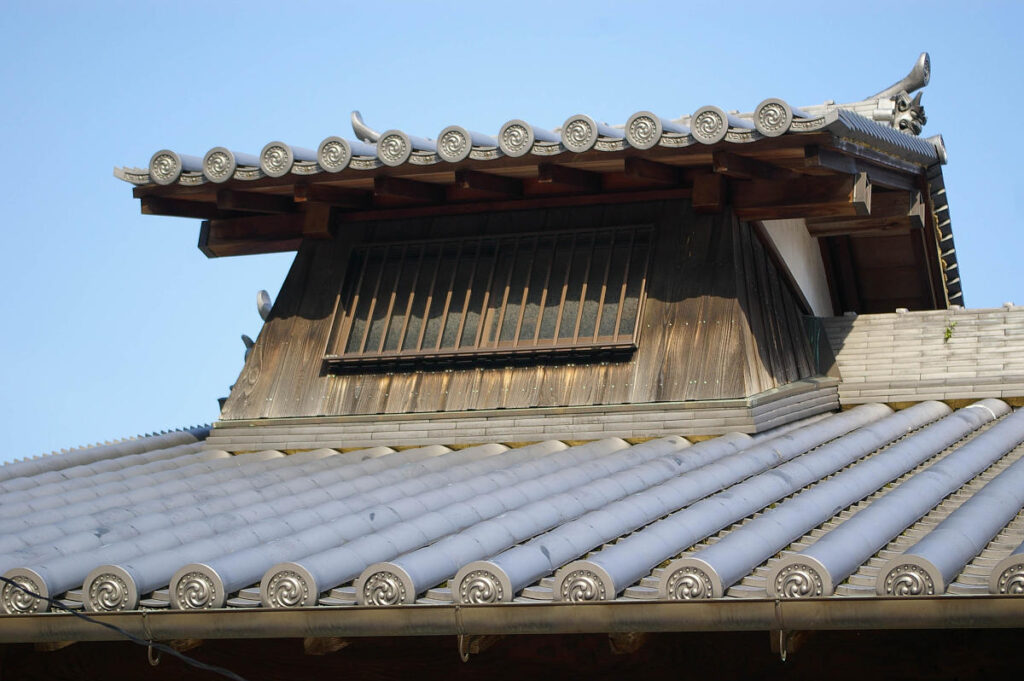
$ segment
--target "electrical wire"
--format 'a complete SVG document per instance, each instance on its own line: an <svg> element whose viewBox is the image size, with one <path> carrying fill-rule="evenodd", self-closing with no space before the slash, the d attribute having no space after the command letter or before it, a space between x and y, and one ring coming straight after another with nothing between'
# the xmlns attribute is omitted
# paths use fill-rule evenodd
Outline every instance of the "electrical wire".
<svg viewBox="0 0 1024 681"><path fill-rule="evenodd" d="M234 681L247 681L245 678L227 669L213 665L207 664L183 654L169 646L161 643L146 641L115 625L94 618L67 607L54 599L37 594L11 579L0 575L0 581L23 592L29 596L46 602L53 608L64 611L86 621L100 626L115 632L132 642L148 649L152 648L177 658L188 665L201 670L218 674Z"/></svg>

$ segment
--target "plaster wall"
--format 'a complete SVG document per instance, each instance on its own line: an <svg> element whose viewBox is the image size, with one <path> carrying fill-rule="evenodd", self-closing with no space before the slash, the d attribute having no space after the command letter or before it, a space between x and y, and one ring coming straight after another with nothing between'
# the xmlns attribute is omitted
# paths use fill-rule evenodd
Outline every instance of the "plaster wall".
<svg viewBox="0 0 1024 681"><path fill-rule="evenodd" d="M786 267L799 287L804 297L810 305L815 316L826 317L834 314L826 276L817 240L809 235L803 219L763 221L765 231L782 257Z"/></svg>

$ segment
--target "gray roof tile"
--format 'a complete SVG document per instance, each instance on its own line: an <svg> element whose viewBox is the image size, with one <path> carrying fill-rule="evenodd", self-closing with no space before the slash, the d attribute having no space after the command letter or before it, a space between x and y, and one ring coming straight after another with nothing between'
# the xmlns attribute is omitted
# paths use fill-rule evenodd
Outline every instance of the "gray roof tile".
<svg viewBox="0 0 1024 681"><path fill-rule="evenodd" d="M712 569L719 585L712 595L727 598L771 598L780 575L799 581L803 564L844 565L829 577L835 584L823 595L871 597L894 564L953 551L943 537L975 509L998 497L998 486L1023 469L1024 412L1006 415L1006 405L990 400L945 416L948 409L926 404L894 413L877 405L860 407L753 438L736 434L691 445L676 437L631 446L613 439L573 447L552 443L510 449L494 444L452 452L439 446L395 452L385 448L340 453L324 449L284 456L277 452L217 456L169 439L140 459L141 450L121 455L121 467L97 466L68 487L52 473L83 464L79 456L7 480L0 507L14 511L28 499L56 498L53 507L4 516L0 560L6 576L37 592L94 609L181 607L340 606L357 603L548 602L564 598L655 599L687 582L692 596ZM959 550L951 574L931 579L936 592L968 596L1000 590L1020 594L1024 583L1024 513L1018 504L1001 517L985 512L988 526L972 548ZM7 613L32 613L45 606L5 585L0 602ZM863 544L857 527L879 527L875 516L894 519L873 544ZM76 490L108 490L99 505L64 492ZM943 473L945 488L925 492L932 469ZM894 509L909 508L908 498L923 507L901 521ZM802 595L783 578L783 596ZM706 567L704 576L692 569L678 579L678 569ZM130 490L107 486L135 480Z"/></svg>

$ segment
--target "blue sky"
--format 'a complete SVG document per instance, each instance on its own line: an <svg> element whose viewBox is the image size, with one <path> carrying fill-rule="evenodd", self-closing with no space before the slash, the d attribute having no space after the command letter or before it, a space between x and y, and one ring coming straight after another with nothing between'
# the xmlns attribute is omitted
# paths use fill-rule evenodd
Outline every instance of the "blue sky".
<svg viewBox="0 0 1024 681"><path fill-rule="evenodd" d="M144 165L158 148L200 155L215 145L254 153L274 138L313 148L327 135L351 136L347 113L359 108L370 125L432 137L449 123L494 133L511 117L553 128L577 112L615 123L644 108L672 118L707 104L748 111L767 96L798 104L858 100L902 78L922 49L931 52L933 76L924 96L928 135L942 133L951 157L945 172L967 306L992 308L1010 300L1024 305L1024 232L1019 223L1022 143L1016 120L1024 109L1021 83L1023 3L927 3L864 2L829 5L744 3L568 2L461 3L453 2L124 2L84 3L15 0L4 4L5 39L0 45L0 129L9 160L0 166L5 202L0 253L0 428L5 436L0 461L142 433L216 420L216 398L225 396L243 364L240 334L258 335L255 292L263 287L276 296L292 254L207 260L196 248L199 221L141 215L129 187L111 176L114 165Z"/></svg>

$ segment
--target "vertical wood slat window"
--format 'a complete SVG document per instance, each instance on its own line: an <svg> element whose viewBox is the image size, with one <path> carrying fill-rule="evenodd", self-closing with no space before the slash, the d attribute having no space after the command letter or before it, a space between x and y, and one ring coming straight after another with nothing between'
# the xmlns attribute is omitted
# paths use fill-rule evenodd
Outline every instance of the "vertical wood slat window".
<svg viewBox="0 0 1024 681"><path fill-rule="evenodd" d="M335 367L403 361L484 357L576 354L635 349L645 293L651 231L646 225L584 231L541 233L463 239L363 245L353 250L336 322L328 346L327 363Z"/></svg>

